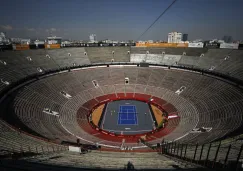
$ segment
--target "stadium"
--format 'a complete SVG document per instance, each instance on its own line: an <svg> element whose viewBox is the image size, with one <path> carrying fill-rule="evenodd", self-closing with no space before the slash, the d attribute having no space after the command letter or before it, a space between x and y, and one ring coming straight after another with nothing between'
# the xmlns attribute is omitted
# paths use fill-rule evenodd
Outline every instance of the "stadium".
<svg viewBox="0 0 243 171"><path fill-rule="evenodd" d="M0 151L0 169L5 171L82 170L147 170L170 171L174 170L235 171L243 170L243 133L243 63L242 18L243 12L241 8L243 4L240 0L222 1L201 0L196 2L175 0L153 1L98 1L64 1L48 0L36 1L26 0L22 2L12 0L2 2L3 8L0 12Z"/></svg>
<svg viewBox="0 0 243 171"><path fill-rule="evenodd" d="M242 80L242 51L233 49L185 48L153 48L132 46L116 47L73 47L57 49L41 49L17 51L4 51L0 52L1 65L1 153L14 156L22 155L23 159L19 161L17 165L11 165L11 160L3 162L6 167L12 167L13 170L23 166L25 162L47 165L61 165L85 168L102 168L121 169L129 160L138 169L169 168L176 163L169 158L168 163L162 162L164 155L190 159L202 164L206 161L209 167L213 163L217 166L227 166L231 163L235 164L237 157L241 158L240 130L242 125L242 100L243 96L241 88ZM229 144L233 144L226 162L225 157L229 149ZM93 165L85 160L97 160ZM104 165L105 160L110 160L110 165ZM141 158L151 164L144 165ZM150 156L155 156L152 164ZM198 168L192 164L188 168ZM10 62L7 57L15 58ZM131 157L127 157L130 153L135 154ZM215 66L214 70L210 70L211 66ZM76 155L80 153L86 153L81 156ZM36 157L27 157L32 154ZM112 156L119 156L119 162L117 158ZM26 168L32 166L25 164ZM180 163L180 167L186 166ZM98 161L102 155L102 160Z"/></svg>

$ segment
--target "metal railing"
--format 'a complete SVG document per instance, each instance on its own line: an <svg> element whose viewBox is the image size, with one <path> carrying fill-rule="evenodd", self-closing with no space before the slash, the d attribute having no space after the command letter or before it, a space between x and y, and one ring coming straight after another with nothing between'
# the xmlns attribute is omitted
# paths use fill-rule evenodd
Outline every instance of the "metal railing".
<svg viewBox="0 0 243 171"><path fill-rule="evenodd" d="M212 143L199 145L200 144L185 144L177 142L162 142L161 147L157 149L160 154L166 155L168 157L180 159L180 160L192 163L203 166L208 168L220 170L233 170L237 171L241 169L242 169L243 157L242 158L243 143L221 144L221 142Z"/></svg>

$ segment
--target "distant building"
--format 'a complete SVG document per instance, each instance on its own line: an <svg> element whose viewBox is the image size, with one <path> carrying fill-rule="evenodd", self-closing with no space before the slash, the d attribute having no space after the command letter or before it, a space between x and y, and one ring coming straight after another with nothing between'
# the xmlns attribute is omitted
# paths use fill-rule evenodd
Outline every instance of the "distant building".
<svg viewBox="0 0 243 171"><path fill-rule="evenodd" d="M31 42L31 40L30 39L16 38L12 38L10 39L13 45L14 44L30 44Z"/></svg>
<svg viewBox="0 0 243 171"><path fill-rule="evenodd" d="M215 43L213 42L217 43L218 41L218 39L213 39L208 41L210 42L208 43Z"/></svg>
<svg viewBox="0 0 243 171"><path fill-rule="evenodd" d="M29 39L21 39L21 44L28 44L26 45L30 44L31 40Z"/></svg>
<svg viewBox="0 0 243 171"><path fill-rule="evenodd" d="M21 42L21 38L10 38L11 42L14 44L20 44Z"/></svg>
<svg viewBox="0 0 243 171"><path fill-rule="evenodd" d="M61 42L61 46L65 46L63 47L71 45L71 41L66 40Z"/></svg>
<svg viewBox="0 0 243 171"><path fill-rule="evenodd" d="M216 42L221 43L226 43L225 40L219 40ZM229 42L228 41L228 43L229 43Z"/></svg>
<svg viewBox="0 0 243 171"><path fill-rule="evenodd" d="M135 41L133 40L129 40L125 43L135 43Z"/></svg>
<svg viewBox="0 0 243 171"><path fill-rule="evenodd" d="M63 38L54 36L52 37L47 37L47 44L61 44L62 39Z"/></svg>
<svg viewBox="0 0 243 171"><path fill-rule="evenodd" d="M223 36L222 40L223 38L224 42L228 43L232 43L233 41L232 36L228 36L226 35L227 36Z"/></svg>
<svg viewBox="0 0 243 171"><path fill-rule="evenodd" d="M181 41L178 43L191 43L188 41Z"/></svg>
<svg viewBox="0 0 243 171"><path fill-rule="evenodd" d="M1 32L0 32L0 43L4 42L5 38L6 40L5 33Z"/></svg>
<svg viewBox="0 0 243 171"><path fill-rule="evenodd" d="M100 41L103 43L114 43L115 44L120 42L117 40L111 40L108 39Z"/></svg>
<svg viewBox="0 0 243 171"><path fill-rule="evenodd" d="M182 40L182 33L176 32L170 32L172 33L168 33L168 43L180 43Z"/></svg>
<svg viewBox="0 0 243 171"><path fill-rule="evenodd" d="M102 43L112 43L112 40L106 39L107 40L103 40Z"/></svg>
<svg viewBox="0 0 243 171"><path fill-rule="evenodd" d="M210 43L225 43L225 41L223 40L213 39L208 42Z"/></svg>
<svg viewBox="0 0 243 171"><path fill-rule="evenodd" d="M149 40L146 42L150 43L154 43L154 41L153 40Z"/></svg>
<svg viewBox="0 0 243 171"><path fill-rule="evenodd" d="M183 42L188 41L188 34L183 34L182 39L182 41L185 41Z"/></svg>
<svg viewBox="0 0 243 171"><path fill-rule="evenodd" d="M0 44L9 44L10 43L9 39L7 39L4 32L0 32Z"/></svg>
<svg viewBox="0 0 243 171"><path fill-rule="evenodd" d="M40 40L36 40L32 43L36 45L36 46L40 45L44 45L45 42Z"/></svg>
<svg viewBox="0 0 243 171"><path fill-rule="evenodd" d="M89 37L90 42L93 43L97 42L96 35L95 34L91 34Z"/></svg>
<svg viewBox="0 0 243 171"><path fill-rule="evenodd" d="M203 40L201 39L195 39L197 40L193 40L192 43L196 43L203 42Z"/></svg>

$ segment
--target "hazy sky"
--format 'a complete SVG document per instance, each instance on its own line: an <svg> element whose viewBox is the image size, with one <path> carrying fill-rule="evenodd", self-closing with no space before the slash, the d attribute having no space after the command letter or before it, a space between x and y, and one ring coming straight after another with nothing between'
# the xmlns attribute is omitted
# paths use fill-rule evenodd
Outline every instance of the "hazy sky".
<svg viewBox="0 0 243 171"><path fill-rule="evenodd" d="M136 40L141 34L161 13L173 0L6 0L1 2L0 19L0 31L6 32L8 37L35 38L44 38L48 36L51 31L53 35L79 40L87 40L89 35L93 33L97 35L98 40L104 39L123 40L133 39ZM191 40L200 38L204 39L221 38L225 35L231 35L234 40L243 39L243 18L243 0L178 0L174 5L141 39L146 40L150 39L157 40L166 40L168 32L175 31L189 34L189 39Z"/></svg>

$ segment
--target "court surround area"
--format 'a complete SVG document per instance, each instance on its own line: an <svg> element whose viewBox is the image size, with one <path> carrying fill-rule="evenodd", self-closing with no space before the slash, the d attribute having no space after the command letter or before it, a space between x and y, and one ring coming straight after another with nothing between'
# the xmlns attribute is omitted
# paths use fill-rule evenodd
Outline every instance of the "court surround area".
<svg viewBox="0 0 243 171"><path fill-rule="evenodd" d="M118 101L114 101L108 102L103 110L102 114L102 118L99 123L100 123L99 127L102 129L113 133L127 135L137 134L141 134L152 131L155 123L153 122L156 122L154 118L153 113L150 109L150 105L146 103L141 101L131 100L116 100Z"/></svg>

